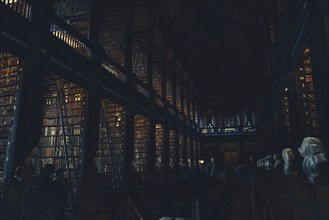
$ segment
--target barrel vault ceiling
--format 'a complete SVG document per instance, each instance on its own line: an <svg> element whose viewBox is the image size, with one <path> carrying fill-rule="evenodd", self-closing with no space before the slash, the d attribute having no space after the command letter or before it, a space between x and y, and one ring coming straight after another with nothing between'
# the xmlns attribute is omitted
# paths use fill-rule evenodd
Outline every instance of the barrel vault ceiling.
<svg viewBox="0 0 329 220"><path fill-rule="evenodd" d="M202 98L205 102L243 100L253 100L255 97L255 79L261 70L262 62L264 62L263 49L265 42L261 25L262 5L262 0L246 0L242 1L236 0L219 0L213 1L201 0L199 1L142 1L149 14L151 20L152 26L159 28L166 40L185 69L190 75L202 96Z"/></svg>

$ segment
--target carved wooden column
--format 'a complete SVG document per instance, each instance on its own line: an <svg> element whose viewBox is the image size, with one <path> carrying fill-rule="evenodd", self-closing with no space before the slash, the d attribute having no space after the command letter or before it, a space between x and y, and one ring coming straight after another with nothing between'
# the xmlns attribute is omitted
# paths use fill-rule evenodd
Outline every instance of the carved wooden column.
<svg viewBox="0 0 329 220"><path fill-rule="evenodd" d="M29 56L25 61L24 59L23 78L21 88L21 96L19 97L21 104L19 111L17 113L17 128L15 150L13 160L13 168L23 164L24 159L27 157L32 148L39 145L39 136L41 121L42 109L43 91L44 77L46 72L42 54L41 53L41 45L44 38L42 30L47 30L49 17L48 16L50 9L48 3L42 2L35 2L32 20L35 24L29 34L33 40L29 47L30 51Z"/></svg>

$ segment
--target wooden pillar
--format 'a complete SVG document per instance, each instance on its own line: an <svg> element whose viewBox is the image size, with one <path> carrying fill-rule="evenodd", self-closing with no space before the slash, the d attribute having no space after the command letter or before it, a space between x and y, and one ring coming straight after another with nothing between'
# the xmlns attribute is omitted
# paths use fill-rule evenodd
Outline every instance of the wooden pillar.
<svg viewBox="0 0 329 220"><path fill-rule="evenodd" d="M100 32L98 31L100 30L99 23L100 23L99 12L101 10L102 2L100 1L91 1L90 4L91 4L90 15L90 19L89 24L90 22L89 29L89 34L88 34L90 41L97 45L99 45Z"/></svg>
<svg viewBox="0 0 329 220"><path fill-rule="evenodd" d="M126 111L125 135L126 145L124 151L124 159L125 157L124 166L124 184L126 188L135 183L132 182L132 175L134 171L131 163L134 159L134 120L135 114L132 103L131 104L127 106Z"/></svg>
<svg viewBox="0 0 329 220"><path fill-rule="evenodd" d="M16 141L15 145L13 161L13 168L23 164L24 160L33 148L39 145L39 138L41 121L42 109L43 92L44 76L46 72L44 67L46 66L43 62L43 57L41 53L41 46L43 39L42 30L46 29L48 24L49 4L44 2L35 2L32 20L35 24L31 31L31 35L34 36L29 49L30 50L29 57L24 61L23 78L21 86L21 94L18 98L20 103L20 107L16 113L17 124L16 122L17 130L15 141Z"/></svg>
<svg viewBox="0 0 329 220"><path fill-rule="evenodd" d="M133 169L132 162L134 159L134 131L135 107L132 101L132 97L133 95L131 90L127 93L129 93L129 102L126 108L126 113L125 117L126 121L125 126L125 136L124 134L126 144L124 151L124 159L125 157L124 166L124 170L123 174L124 178L124 187L127 188L134 184L133 180L133 173L135 172ZM125 67L130 70L132 70L132 64L133 42L133 36L135 5L133 1L130 6L128 14L126 18L126 24L125 43L124 47L125 59ZM127 82L130 86L130 88L135 88L132 81L132 77L129 73L128 76Z"/></svg>
<svg viewBox="0 0 329 220"><path fill-rule="evenodd" d="M82 209L82 213L87 215L95 213L97 210L97 200L96 196L97 192L96 178L97 180L96 174L94 170L94 159L98 148L99 134L100 112L100 92L98 89L96 77L98 71L97 70L94 72L94 76L87 93L87 102L86 100L87 108L86 120L85 133L85 145L83 150L82 171L81 177L82 181L81 205Z"/></svg>

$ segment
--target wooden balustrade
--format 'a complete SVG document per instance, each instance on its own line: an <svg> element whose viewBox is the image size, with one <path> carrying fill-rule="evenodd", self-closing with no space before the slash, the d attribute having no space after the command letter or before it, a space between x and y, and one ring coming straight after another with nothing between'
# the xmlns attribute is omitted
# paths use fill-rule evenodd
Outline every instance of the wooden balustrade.
<svg viewBox="0 0 329 220"><path fill-rule="evenodd" d="M31 20L32 14L32 8L31 3L30 5L28 1L20 0L1 0L0 2L7 5L14 11L18 13L24 17L30 20Z"/></svg>
<svg viewBox="0 0 329 220"><path fill-rule="evenodd" d="M68 24L62 19L56 15L52 13L49 17L49 24L50 32L56 37L68 45L72 48L78 53L82 55L88 59L91 59L92 51L92 47L91 43L80 34L72 27Z"/></svg>

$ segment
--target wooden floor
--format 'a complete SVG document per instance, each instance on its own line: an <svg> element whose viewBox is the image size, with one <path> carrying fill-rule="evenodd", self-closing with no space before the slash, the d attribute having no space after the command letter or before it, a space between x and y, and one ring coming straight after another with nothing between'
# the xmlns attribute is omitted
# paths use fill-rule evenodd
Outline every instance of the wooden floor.
<svg viewBox="0 0 329 220"><path fill-rule="evenodd" d="M302 174L295 176L284 176L286 175L270 172L261 172L259 178L263 185L264 197L270 208L271 216L265 216L261 204L257 201L252 199L250 185L246 179L237 177L224 181L218 182L216 186L205 194L199 197L200 220L214 219L215 220L240 220L277 219L295 220L304 219L316 220L329 219L329 188L328 183L324 184L308 184ZM196 201L195 196L189 191L185 191L177 195L161 213L159 217L154 219L170 220L173 219L192 219ZM85 220L89 219L106 220L110 220L109 215L102 214L98 214L85 218L79 218Z"/></svg>
<svg viewBox="0 0 329 220"><path fill-rule="evenodd" d="M251 198L250 191L242 181L238 179L232 180L219 182L217 186L206 195L201 196L199 200L200 206L200 219L209 219L238 220L261 219L254 213ZM195 202L195 198L187 196L185 199L180 198L176 198L174 202L162 213L165 219L172 219L176 218L185 219L192 219L193 214L194 210L193 209Z"/></svg>
<svg viewBox="0 0 329 220"><path fill-rule="evenodd" d="M294 176L286 176L281 173L266 173L261 175L264 183L264 191L270 203L273 215L273 219L288 219L286 220L295 219L315 220L322 219L329 219L329 213L328 209L329 205L329 186L327 181L325 182L312 184L308 183L306 177L303 173L299 172L299 174Z"/></svg>

